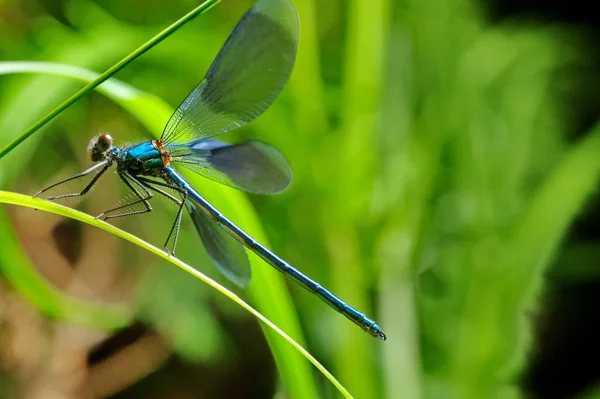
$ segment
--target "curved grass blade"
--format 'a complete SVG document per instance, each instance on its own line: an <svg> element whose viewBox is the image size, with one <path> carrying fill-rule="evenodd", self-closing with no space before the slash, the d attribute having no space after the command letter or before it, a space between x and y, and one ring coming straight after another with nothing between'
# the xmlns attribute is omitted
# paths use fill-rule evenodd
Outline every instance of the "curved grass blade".
<svg viewBox="0 0 600 399"><path fill-rule="evenodd" d="M115 78L111 78L95 88L97 91L110 98L130 113L150 131L155 131L157 124L161 124L161 118L165 115L169 115L172 108L158 97L141 91ZM32 73L46 74L70 78L84 82L90 82L96 80L100 75L93 71L80 67L58 63L48 62L9 61L7 62L0 62L0 75L7 74Z"/></svg>
<svg viewBox="0 0 600 399"><path fill-rule="evenodd" d="M506 270L503 291L498 294L505 314L514 314L515 309L531 309L535 307L546 280L544 272L551 264L567 234L569 227L600 186L600 123L597 123L582 139L571 148L549 174L530 201L528 208L513 232L508 245L509 250L497 259L499 270ZM511 359L510 369L515 370L523 368L527 358L524 349ZM524 343L531 346L530 337L526 336Z"/></svg>
<svg viewBox="0 0 600 399"><path fill-rule="evenodd" d="M253 280L246 290L252 301L261 312L280 326L301 345L304 341L302 331L299 325L298 316L284 281L284 277L253 254L248 254L253 272ZM216 206L233 221L259 241L268 247L268 241L253 207L245 195L241 192L229 189L222 185L203 178L193 173L184 174L187 179L204 194L206 199ZM173 108L157 97L138 90L113 78L97 87L98 91L110 98L133 115L151 132L158 138L164 123L172 113ZM302 358L277 334L268 328L263 328L282 377L290 396L294 398L314 398L319 396L316 382L312 373ZM0 62L0 73L46 73L86 81L92 80L99 75L87 69L58 63L34 62Z"/></svg>
<svg viewBox="0 0 600 399"><path fill-rule="evenodd" d="M347 398L352 398L349 392L337 381L333 375L299 344L271 321L232 292L200 272L176 258L170 256L165 252L153 246L137 237L117 228L110 224L78 211L58 204L15 193L0 191L0 203L22 206L49 212L83 222L124 239L149 251L161 257L197 278L227 297L250 313L283 338L307 359Z"/></svg>
<svg viewBox="0 0 600 399"><path fill-rule="evenodd" d="M217 4L221 0L208 0L203 3L155 36L129 55L99 76L53 110L0 150L0 158L3 157L43 126L79 99L88 93L122 69L134 60L156 45L183 26L186 23L203 13Z"/></svg>

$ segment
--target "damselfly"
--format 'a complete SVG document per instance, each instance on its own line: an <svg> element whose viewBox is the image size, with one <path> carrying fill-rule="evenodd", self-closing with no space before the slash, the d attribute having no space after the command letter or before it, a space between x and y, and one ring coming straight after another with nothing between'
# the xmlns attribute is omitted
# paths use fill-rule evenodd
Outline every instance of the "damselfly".
<svg viewBox="0 0 600 399"><path fill-rule="evenodd" d="M150 200L157 194L165 197L178 206L178 212L165 244L167 250L174 255L183 209L187 209L208 253L220 271L231 281L242 288L249 284L251 275L250 266L244 246L295 282L311 292L373 336L385 340L386 336L376 323L294 268L255 240L229 220L199 194L173 166L184 166L205 177L250 193L271 194L281 192L290 184L292 176L291 169L285 159L275 148L263 143L252 141L232 145L212 138L244 125L261 115L275 100L290 76L296 56L299 31L297 14L289 0L259 0L241 19L220 51L204 78L180 105L166 125L160 139L145 142L124 148L114 147L111 135L101 134L93 138L88 148L93 162L99 162L84 172L61 181L38 192L38 196L65 183L86 177L90 179L83 189L73 193L49 196L48 201L83 196L112 165L116 166L119 177L134 195L133 200L103 212L98 218L108 219L152 212Z"/></svg>

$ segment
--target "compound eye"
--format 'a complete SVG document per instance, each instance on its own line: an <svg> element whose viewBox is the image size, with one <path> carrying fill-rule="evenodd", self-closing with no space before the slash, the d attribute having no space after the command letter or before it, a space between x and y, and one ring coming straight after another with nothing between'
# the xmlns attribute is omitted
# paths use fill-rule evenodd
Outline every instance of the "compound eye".
<svg viewBox="0 0 600 399"><path fill-rule="evenodd" d="M113 139L110 135L106 134L101 134L98 138L96 145L98 151L102 153L108 150L112 147Z"/></svg>

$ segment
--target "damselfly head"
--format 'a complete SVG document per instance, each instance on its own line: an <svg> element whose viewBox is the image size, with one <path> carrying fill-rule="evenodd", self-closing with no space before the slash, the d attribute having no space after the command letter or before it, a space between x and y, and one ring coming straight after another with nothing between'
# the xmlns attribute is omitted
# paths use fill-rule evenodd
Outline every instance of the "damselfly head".
<svg viewBox="0 0 600 399"><path fill-rule="evenodd" d="M108 134L98 134L91 140L88 146L88 151L90 152L91 160L97 162L103 159L106 152L112 148L113 138Z"/></svg>

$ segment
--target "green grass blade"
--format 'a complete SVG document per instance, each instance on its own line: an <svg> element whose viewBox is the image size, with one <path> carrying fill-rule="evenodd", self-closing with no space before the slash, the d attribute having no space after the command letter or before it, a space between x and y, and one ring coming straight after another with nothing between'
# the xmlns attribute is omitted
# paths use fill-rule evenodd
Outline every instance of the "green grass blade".
<svg viewBox="0 0 600 399"><path fill-rule="evenodd" d="M250 259L254 277L247 291L252 300L263 314L282 328L300 344L304 341L297 314L285 285L283 277L257 257L250 253ZM114 78L98 86L97 90L111 99L131 113L150 131L156 136L160 135L166 121L173 112L173 108L157 97L138 90ZM258 217L246 196L241 192L225 187L194 174L183 172L193 185L201 191L208 200L242 228L260 242L268 246L268 240L260 225ZM284 382L291 397L298 398L314 398L319 396L315 379L310 369L299 354L290 348L272 329L266 328L264 330ZM95 79L96 73L83 68L55 63L31 62L0 62L0 73L47 73L87 81Z"/></svg>
<svg viewBox="0 0 600 399"><path fill-rule="evenodd" d="M216 5L221 0L208 0L203 3L155 36L129 55L99 76L53 110L0 150L0 158L2 158L48 122L58 115L79 99L88 93L122 69L134 60L156 45L183 26L186 23Z"/></svg>
<svg viewBox="0 0 600 399"><path fill-rule="evenodd" d="M364 220L372 185L376 144L377 123L379 116L383 86L384 52L388 34L387 30L390 20L390 1L380 0L368 2L355 0L347 3L348 22L346 34L344 67L344 103L341 111L340 162L341 168L334 172L338 181L336 188L338 197L334 202L334 220L351 220L352 228L340 223L329 223L328 243L332 264L332 276L333 288L350 303L370 314L367 291L373 262L365 262L360 253L361 239L357 232ZM363 359L373 359L373 346L345 327L343 345L353 348L352 352L341 349L336 355L336 369L342 379L349 382L350 389L360 397L381 396L381 387L376 367ZM362 196L356 194L355 187L361 187ZM339 226L347 227L340 230Z"/></svg>
<svg viewBox="0 0 600 399"><path fill-rule="evenodd" d="M534 309L544 281L544 274L555 257L570 225L581 211L591 196L598 191L600 180L600 124L597 124L587 135L566 154L562 160L549 175L529 204L529 208L520 223L516 227L509 246L510 250L500 261L500 266L505 268L506 283L501 298L506 316L514 315L516 311ZM510 365L512 369L523 367L526 350L518 352ZM522 344L529 345L528 337L519 337Z"/></svg>
<svg viewBox="0 0 600 399"><path fill-rule="evenodd" d="M377 175L381 185L374 195L380 198L382 208L391 206L395 209L386 216L386 225L378 236L375 248L379 265L379 323L385 327L386 334L395 338L387 343L382 355L382 372L385 397L394 398L401 392L406 397L418 399L423 397L423 377L419 323L420 317L418 304L419 298L413 272L416 240L425 209L427 186L422 179L418 179L420 188L411 186L413 179L398 178L399 164L410 164L410 152L418 138L407 133L411 123L410 104L412 94L410 90L411 79L408 65L410 58L409 49L402 25L394 22L390 34L384 78L386 83L383 93L383 101L380 132L378 138L381 158L380 171ZM422 173L430 168L422 164L418 165L410 167ZM437 151L432 145L427 147L431 154ZM420 157L421 162L426 162L427 157Z"/></svg>
<svg viewBox="0 0 600 399"><path fill-rule="evenodd" d="M102 83L95 88L97 91L110 98L130 113L149 130L159 134L163 127L157 129L172 112L172 108L156 96L141 91L117 79L113 78ZM99 78L99 74L87 69L75 66L49 62L8 61L10 62L0 62L0 75L5 74L30 73L47 74L65 77L91 83Z"/></svg>
<svg viewBox="0 0 600 399"><path fill-rule="evenodd" d="M317 7L315 0L303 0L295 2L299 17L302 22L302 35L299 45L295 68L290 80L290 87L294 102L294 113L297 125L303 132L296 140L307 146L314 144L306 142L311 135L319 137L325 132L329 130L324 97L323 82L320 69L320 64L317 19Z"/></svg>
<svg viewBox="0 0 600 399"><path fill-rule="evenodd" d="M337 381L333 375L299 344L267 318L236 295L212 279L176 258L142 240L135 236L91 216L73 209L54 203L15 193L0 191L0 203L22 206L49 212L76 220L104 230L143 248L168 261L197 278L227 297L250 313L285 340L308 360L348 399L352 397L346 389Z"/></svg>
<svg viewBox="0 0 600 399"><path fill-rule="evenodd" d="M582 209L589 197L597 191L600 180L600 124L597 124L583 140L571 149L548 177L531 202L529 210L516 230L513 249L507 258L517 258L519 262L510 261L505 264L511 268L509 275L513 283L508 285L514 292L509 296L518 301L531 300L531 289L537 292L535 281L543 275L536 267L547 267L555 253L570 224ZM531 268L517 267L525 264L536 266Z"/></svg>

